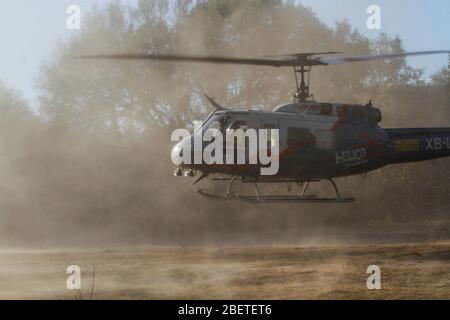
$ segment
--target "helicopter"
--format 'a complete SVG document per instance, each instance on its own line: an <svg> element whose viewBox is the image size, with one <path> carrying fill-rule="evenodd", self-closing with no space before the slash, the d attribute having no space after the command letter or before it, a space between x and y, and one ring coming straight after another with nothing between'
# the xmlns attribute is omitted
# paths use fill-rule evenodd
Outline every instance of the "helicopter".
<svg viewBox="0 0 450 320"><path fill-rule="evenodd" d="M359 62L390 59L412 56L450 53L450 50L441 50L353 56L345 56L338 52L326 52L304 53L251 58L176 54L153 54L149 53L127 54L90 55L79 57L85 59L121 59L249 65L272 67L288 67L294 70L296 91L291 102L283 104L269 112L255 109L240 110L224 107L214 99L205 94L207 99L215 109L202 123L198 132L203 133L214 125L224 136L229 129L263 129L268 130L267 143L274 143L269 131L278 131L276 136L279 147L279 169L275 175L267 176L261 174L261 164L208 163L204 161L195 164L181 163L174 171L174 176L199 177L194 181L194 185L208 177L217 182L228 182L225 194L217 194L209 192L205 189L195 189L199 194L209 198L223 200L237 200L252 203L347 203L355 201L354 197L342 197L334 178L356 175L365 175L369 172L391 164L415 162L450 156L450 128L411 128L383 129L379 125L382 119L382 112L370 102L364 105L322 102L315 101L310 92L310 76L313 67ZM323 180L330 181L336 196L324 197L308 194L309 185ZM288 188L288 193L284 195L273 194L263 195L257 186L264 183L286 183ZM177 143L172 150L172 154L178 154L182 149L193 150L195 133ZM236 181L254 186L255 195L247 195L233 192L233 186ZM292 193L292 185L298 185L297 193ZM203 149L212 142L202 141Z"/></svg>

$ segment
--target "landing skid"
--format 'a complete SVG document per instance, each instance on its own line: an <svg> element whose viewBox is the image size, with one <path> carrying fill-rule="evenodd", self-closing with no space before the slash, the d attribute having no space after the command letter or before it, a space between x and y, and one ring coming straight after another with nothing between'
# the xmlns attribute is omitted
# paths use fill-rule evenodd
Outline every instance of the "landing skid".
<svg viewBox="0 0 450 320"><path fill-rule="evenodd" d="M305 196L301 197L293 195L281 195L255 196L234 194L224 195L218 195L210 193L203 189L197 189L196 192L203 196L211 199L220 200L238 200L244 202L255 204L270 203L349 203L354 201L354 198L322 198L314 196Z"/></svg>
<svg viewBox="0 0 450 320"><path fill-rule="evenodd" d="M306 182L303 186L302 191L297 195L260 195L260 193L256 182L254 183L256 195L255 196L247 195L241 195L237 193L232 193L231 190L236 177L233 177L230 181L227 191L225 195L219 195L210 193L203 189L196 189L196 192L203 196L217 200L238 200L244 202L255 204L266 203L349 203L355 201L355 198L342 198L335 183L332 179L328 179L332 185L336 193L336 198L323 198L312 195L305 195L310 182Z"/></svg>

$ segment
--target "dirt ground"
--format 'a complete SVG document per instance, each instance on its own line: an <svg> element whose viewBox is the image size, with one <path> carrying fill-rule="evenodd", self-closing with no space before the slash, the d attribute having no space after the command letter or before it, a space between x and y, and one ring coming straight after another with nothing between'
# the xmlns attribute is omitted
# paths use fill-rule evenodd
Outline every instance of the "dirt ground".
<svg viewBox="0 0 450 320"><path fill-rule="evenodd" d="M224 248L140 248L94 251L30 251L0 252L0 299L24 298L29 299L89 299L92 291L92 299L286 299L450 299L450 241L414 244L339 246L242 247ZM81 292L66 289L66 269L70 264L82 267ZM369 265L379 265L382 274L381 290L368 290L366 284L368 275L366 271Z"/></svg>

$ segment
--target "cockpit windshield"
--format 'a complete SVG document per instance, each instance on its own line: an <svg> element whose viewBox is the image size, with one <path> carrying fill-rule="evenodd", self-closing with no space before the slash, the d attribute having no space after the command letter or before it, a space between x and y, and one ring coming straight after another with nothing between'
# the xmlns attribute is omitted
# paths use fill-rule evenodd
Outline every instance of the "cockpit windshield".
<svg viewBox="0 0 450 320"><path fill-rule="evenodd" d="M209 129L214 130L219 130L223 132L225 130L227 123L227 118L226 114L214 114L208 118L203 124L201 128L201 132L203 133ZM200 133L200 130L197 132Z"/></svg>

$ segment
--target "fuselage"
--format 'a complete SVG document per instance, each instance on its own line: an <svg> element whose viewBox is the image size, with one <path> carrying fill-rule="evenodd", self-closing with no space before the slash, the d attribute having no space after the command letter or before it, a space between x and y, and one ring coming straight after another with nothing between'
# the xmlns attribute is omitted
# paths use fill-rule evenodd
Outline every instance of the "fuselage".
<svg viewBox="0 0 450 320"><path fill-rule="evenodd" d="M382 129L378 124L381 120L381 112L370 104L366 105L354 105L323 103L310 102L286 104L278 107L272 112L253 110L246 111L226 110L216 111L205 120L202 130L206 130L212 118L222 119L223 125L222 129L279 129L279 170L273 178L287 178L301 181L316 180L366 173L392 163L419 161L450 155L450 128L422 129ZM184 164L183 167L206 172L224 174L246 177L259 177L261 165L253 164L201 164L193 165Z"/></svg>

